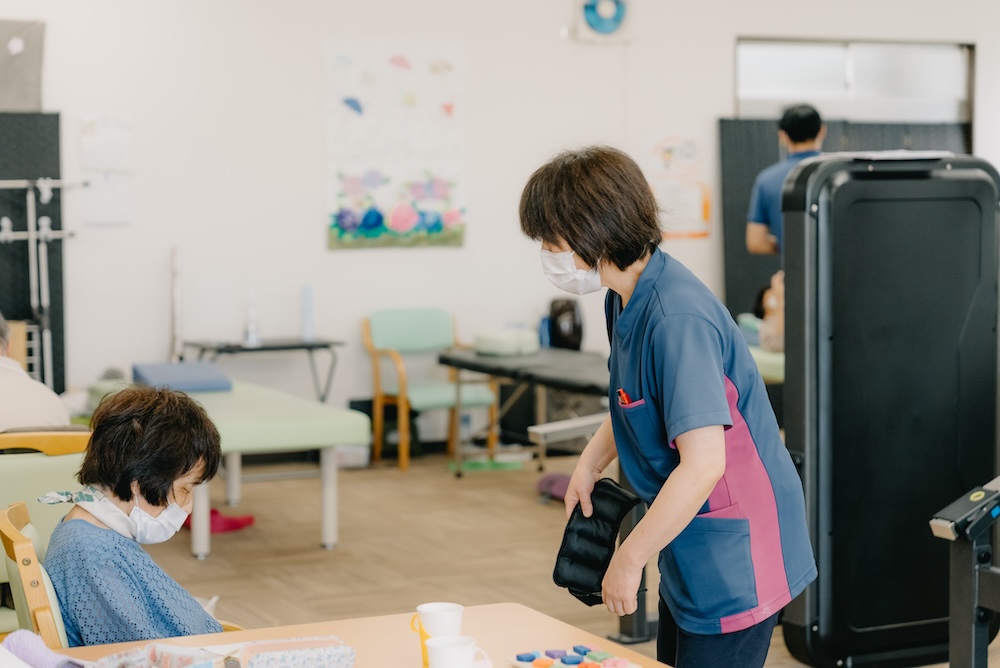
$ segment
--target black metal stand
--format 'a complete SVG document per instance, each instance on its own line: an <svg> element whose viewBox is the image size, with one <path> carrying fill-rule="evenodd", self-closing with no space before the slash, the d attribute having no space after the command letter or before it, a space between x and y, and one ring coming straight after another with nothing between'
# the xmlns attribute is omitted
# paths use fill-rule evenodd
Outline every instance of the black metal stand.
<svg viewBox="0 0 1000 668"><path fill-rule="evenodd" d="M1000 568L993 566L993 550L991 542L991 529L1000 512L1000 477L983 487L975 489L940 512L931 522L932 531L937 536L951 541L950 552L949 635L949 663L952 668L988 668L988 646L991 639L991 623L994 612L1000 612Z"/></svg>
<svg viewBox="0 0 1000 668"><path fill-rule="evenodd" d="M610 635L609 639L620 644L635 644L649 641L657 638L658 618L649 619L647 611L646 580L644 569L639 588L637 612L620 618L619 633ZM640 503L626 516L621 525L619 533L620 541L624 540L645 514L645 504ZM621 485L629 491L636 491L622 472L619 476Z"/></svg>

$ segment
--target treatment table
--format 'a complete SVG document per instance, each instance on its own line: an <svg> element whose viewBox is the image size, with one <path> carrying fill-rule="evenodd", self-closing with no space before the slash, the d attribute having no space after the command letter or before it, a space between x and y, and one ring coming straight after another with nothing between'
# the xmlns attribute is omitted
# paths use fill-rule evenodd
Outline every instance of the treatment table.
<svg viewBox="0 0 1000 668"><path fill-rule="evenodd" d="M369 445L371 438L370 417L359 411L337 408L245 382L234 381L230 391L187 393L203 406L220 433L225 472L227 502L231 505L238 503L241 493L241 454L293 452L318 449L320 454L321 499L321 546L331 550L338 541L337 459L336 447L348 445ZM192 554L203 560L210 552L210 496L208 482L196 487L191 522Z"/></svg>

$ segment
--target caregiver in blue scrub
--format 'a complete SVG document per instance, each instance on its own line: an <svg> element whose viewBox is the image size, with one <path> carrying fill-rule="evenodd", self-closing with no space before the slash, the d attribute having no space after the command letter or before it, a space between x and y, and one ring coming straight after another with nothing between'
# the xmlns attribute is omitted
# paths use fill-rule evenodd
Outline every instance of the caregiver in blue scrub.
<svg viewBox="0 0 1000 668"><path fill-rule="evenodd" d="M645 564L657 554L660 573L657 659L680 668L699 666L747 668L764 664L778 612L816 577L800 481L783 442L759 372L731 314L693 273L659 248L661 237L656 199L637 164L620 150L599 146L561 153L534 173L523 190L520 205L521 231L541 244L542 269L556 286L578 295L608 287L605 306L610 345L611 413L585 448L571 478L565 499L567 515L579 503L585 515L592 514L591 493L602 472L614 459L650 509L616 551L603 581L603 601L611 612L622 616L636 611L638 589Z"/></svg>

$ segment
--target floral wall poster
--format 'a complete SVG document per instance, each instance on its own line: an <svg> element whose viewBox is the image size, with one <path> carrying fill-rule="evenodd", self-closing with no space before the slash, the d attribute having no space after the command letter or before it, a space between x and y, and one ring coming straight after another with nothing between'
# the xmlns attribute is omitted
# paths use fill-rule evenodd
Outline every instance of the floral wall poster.
<svg viewBox="0 0 1000 668"><path fill-rule="evenodd" d="M328 175L328 248L332 250L385 247L462 246L466 220L462 175L463 140L461 123L464 111L461 98L462 63L458 48L438 45L397 46L378 43L332 43L327 52L326 122Z"/></svg>

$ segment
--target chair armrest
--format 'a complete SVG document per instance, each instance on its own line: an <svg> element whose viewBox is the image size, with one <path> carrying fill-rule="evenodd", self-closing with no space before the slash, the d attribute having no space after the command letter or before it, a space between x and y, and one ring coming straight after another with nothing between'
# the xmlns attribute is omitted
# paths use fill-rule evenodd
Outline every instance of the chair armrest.
<svg viewBox="0 0 1000 668"><path fill-rule="evenodd" d="M407 383L407 375L404 361L402 355L397 351L393 349L382 349L370 348L369 351L373 360L373 365L376 371L375 376L376 390L381 392L381 382L378 372L378 363L377 359L380 357L386 357L392 362L393 368L396 374L398 383L398 390L400 394L405 394Z"/></svg>
<svg viewBox="0 0 1000 668"><path fill-rule="evenodd" d="M49 648L54 650L63 649L61 641L52 609L47 606L34 610L33 618L38 634Z"/></svg>

